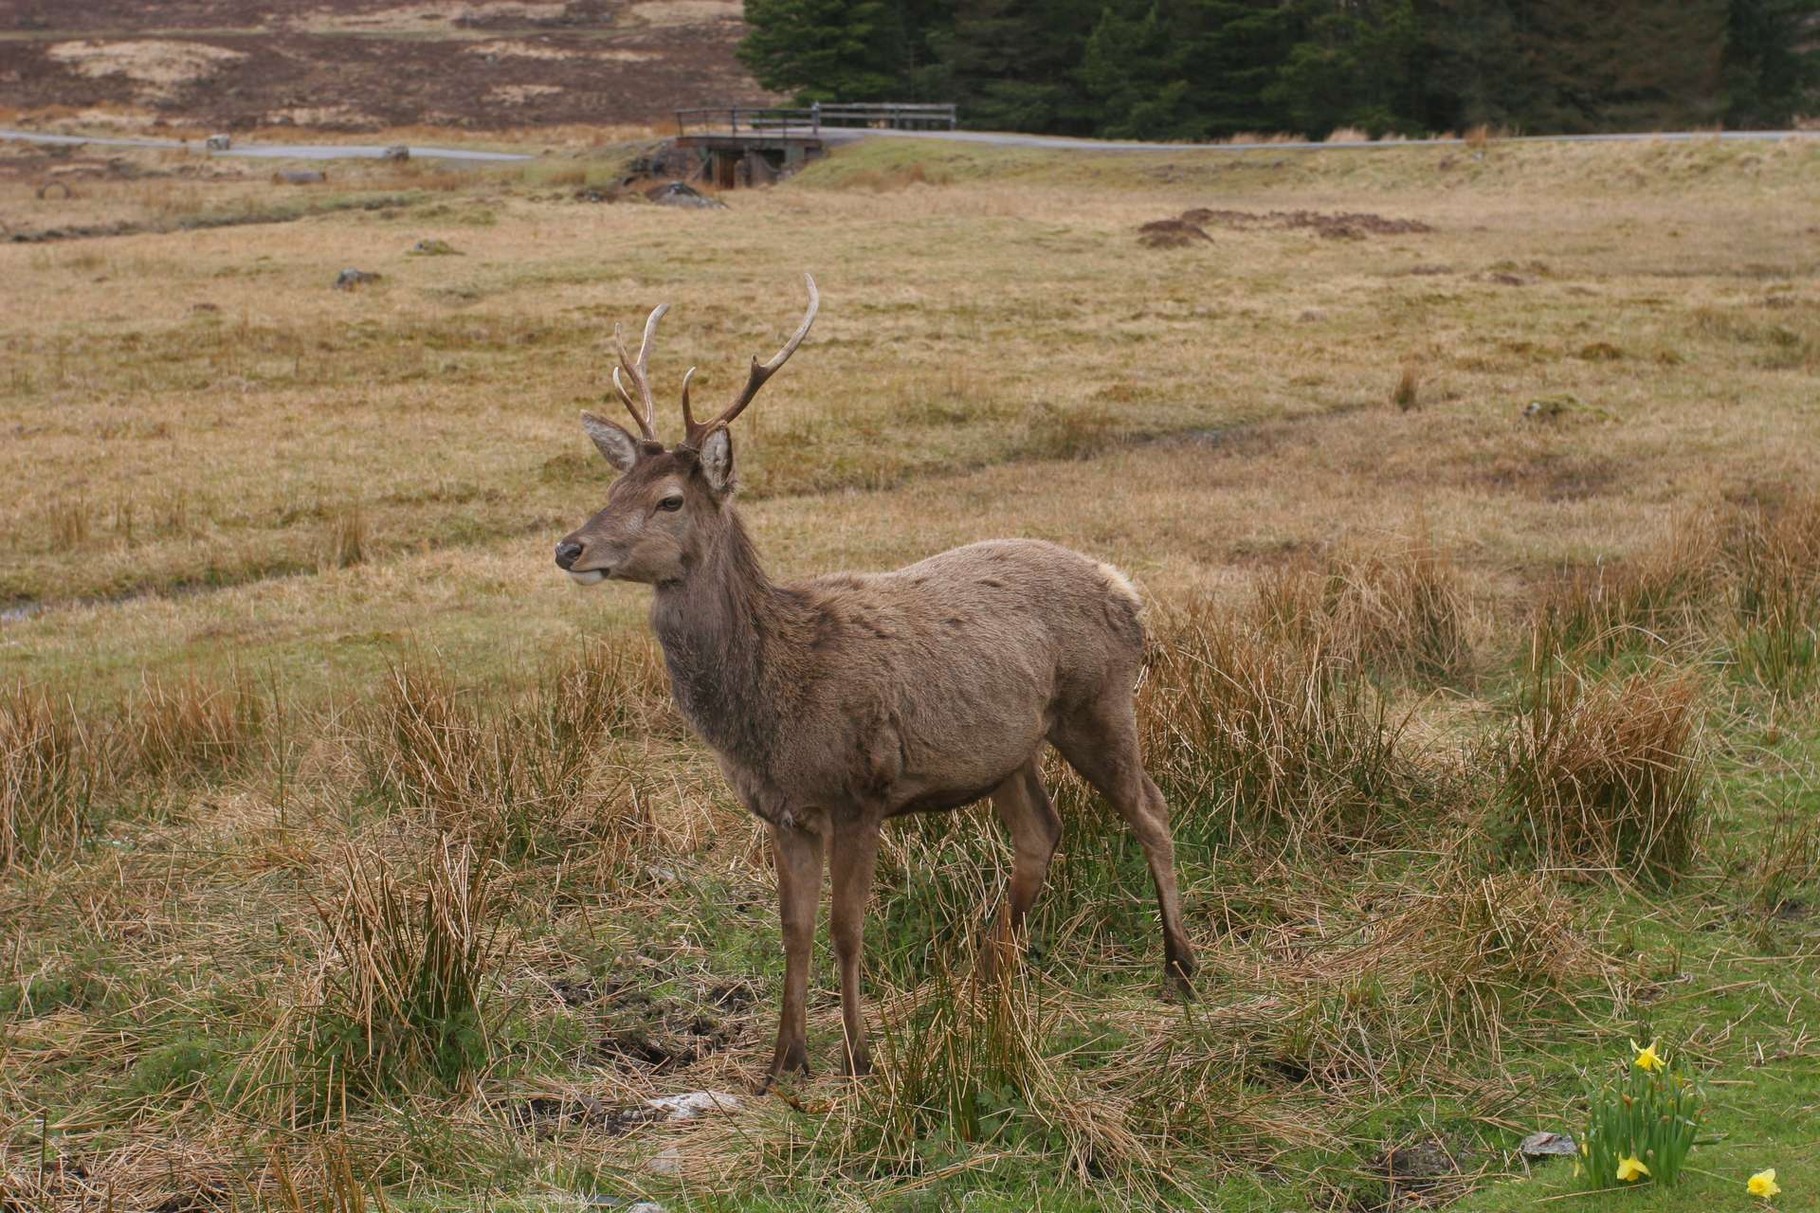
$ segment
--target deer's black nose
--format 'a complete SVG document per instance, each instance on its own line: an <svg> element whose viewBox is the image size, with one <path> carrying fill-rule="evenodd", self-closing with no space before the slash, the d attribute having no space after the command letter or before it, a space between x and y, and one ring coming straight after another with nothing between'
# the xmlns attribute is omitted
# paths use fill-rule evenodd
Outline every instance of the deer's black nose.
<svg viewBox="0 0 1820 1213"><path fill-rule="evenodd" d="M581 555L584 549L584 544L571 540L566 540L557 545L555 551L555 563L564 570L570 570Z"/></svg>

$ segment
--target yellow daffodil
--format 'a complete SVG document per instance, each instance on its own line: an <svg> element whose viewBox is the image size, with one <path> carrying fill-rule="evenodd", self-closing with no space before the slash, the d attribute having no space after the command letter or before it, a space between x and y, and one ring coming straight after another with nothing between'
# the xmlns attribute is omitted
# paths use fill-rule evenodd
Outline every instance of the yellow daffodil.
<svg viewBox="0 0 1820 1213"><path fill-rule="evenodd" d="M1634 1182L1640 1178L1649 1176L1650 1172L1648 1167L1635 1155L1620 1160L1617 1165L1616 1178L1623 1182Z"/></svg>
<svg viewBox="0 0 1820 1213"><path fill-rule="evenodd" d="M1752 1175L1748 1181L1747 1187L1751 1195L1766 1199L1774 1198L1781 1190L1776 1181L1776 1172L1773 1167Z"/></svg>
<svg viewBox="0 0 1820 1213"><path fill-rule="evenodd" d="M1656 1041L1652 1041L1648 1046L1639 1048L1633 1040L1630 1045L1636 1052L1636 1057L1634 1063L1636 1067L1647 1072L1654 1072L1664 1069L1666 1064L1664 1059L1658 1054Z"/></svg>

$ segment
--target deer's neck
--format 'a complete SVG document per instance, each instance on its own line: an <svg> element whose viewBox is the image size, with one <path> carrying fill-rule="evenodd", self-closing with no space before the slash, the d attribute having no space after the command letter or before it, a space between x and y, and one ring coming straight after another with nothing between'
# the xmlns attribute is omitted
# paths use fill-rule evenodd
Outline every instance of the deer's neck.
<svg viewBox="0 0 1820 1213"><path fill-rule="evenodd" d="M651 619L664 653L676 702L686 718L712 747L760 774L768 771L784 706L787 678L783 673L803 623L795 596L771 584L737 515L729 510L725 527L712 538L700 561L682 580L657 587Z"/></svg>

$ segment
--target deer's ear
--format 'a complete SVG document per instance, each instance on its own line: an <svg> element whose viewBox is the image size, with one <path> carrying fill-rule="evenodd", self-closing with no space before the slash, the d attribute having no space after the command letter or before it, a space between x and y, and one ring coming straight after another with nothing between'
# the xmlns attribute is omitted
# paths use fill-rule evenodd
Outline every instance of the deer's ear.
<svg viewBox="0 0 1820 1213"><path fill-rule="evenodd" d="M711 488L718 494L725 494L732 487L734 476L733 452L728 427L717 426L703 439L700 451L700 466Z"/></svg>
<svg viewBox="0 0 1820 1213"><path fill-rule="evenodd" d="M630 471L640 457L640 445L627 430L615 423L601 418L585 410L581 415L581 424L605 459L618 471L623 474Z"/></svg>

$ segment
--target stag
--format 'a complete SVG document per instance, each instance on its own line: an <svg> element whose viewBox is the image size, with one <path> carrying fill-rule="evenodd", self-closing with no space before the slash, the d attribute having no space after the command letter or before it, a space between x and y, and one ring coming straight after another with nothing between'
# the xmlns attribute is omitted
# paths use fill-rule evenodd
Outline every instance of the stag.
<svg viewBox="0 0 1820 1213"><path fill-rule="evenodd" d="M766 1085L784 1071L807 1071L806 994L825 855L832 876L830 932L840 974L846 1067L854 1075L870 1070L860 995L862 931L883 821L903 814L957 809L988 796L1009 832L1014 854L1002 923L1015 940L1058 846L1062 825L1040 776L1045 741L1110 802L1139 839L1154 881L1163 931L1165 988L1189 997L1194 958L1181 920L1167 804L1142 764L1133 701L1144 645L1138 594L1116 568L1048 542L1012 539L970 544L884 574L834 574L782 585L768 578L736 509L732 424L808 335L820 305L815 282L805 274L810 303L797 330L768 362L753 358L745 384L721 413L698 422L690 409L691 367L682 381L683 441L668 449L658 440L648 361L665 304L651 311L635 359L617 331L613 382L638 432L584 411L582 426L617 474L602 509L555 546L555 563L581 585L620 579L654 586L651 614L680 711L708 744L743 806L767 823L774 851L786 972L778 1033Z"/></svg>

